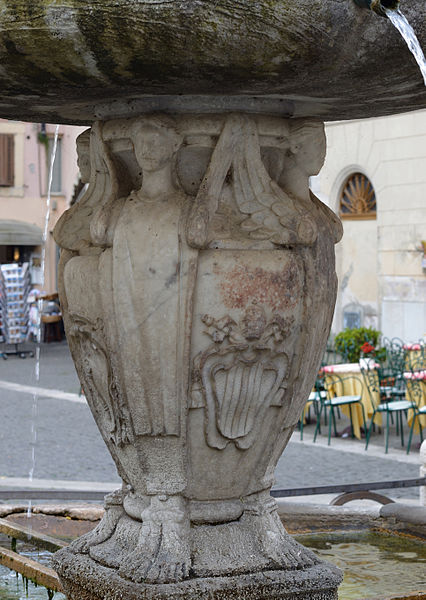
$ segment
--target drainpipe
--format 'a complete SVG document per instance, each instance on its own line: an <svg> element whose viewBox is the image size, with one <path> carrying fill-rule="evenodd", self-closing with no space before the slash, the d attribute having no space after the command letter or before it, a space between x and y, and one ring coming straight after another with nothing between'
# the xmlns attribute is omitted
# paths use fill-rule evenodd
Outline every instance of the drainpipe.
<svg viewBox="0 0 426 600"><path fill-rule="evenodd" d="M381 16L386 17L386 9L391 10L397 10L399 6L399 0L354 0L355 4L362 8L366 8L372 10Z"/></svg>

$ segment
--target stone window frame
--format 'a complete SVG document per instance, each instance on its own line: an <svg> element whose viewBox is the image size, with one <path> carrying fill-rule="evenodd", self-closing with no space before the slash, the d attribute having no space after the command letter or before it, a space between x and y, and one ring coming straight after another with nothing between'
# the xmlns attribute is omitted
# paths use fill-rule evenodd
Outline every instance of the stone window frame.
<svg viewBox="0 0 426 600"><path fill-rule="evenodd" d="M349 175L345 178L339 195L339 215L341 219L356 220L373 220L377 218L377 199L373 184L366 174L359 170L357 171L351 171ZM342 210L342 206L345 201L346 211ZM361 206L364 201L365 205Z"/></svg>

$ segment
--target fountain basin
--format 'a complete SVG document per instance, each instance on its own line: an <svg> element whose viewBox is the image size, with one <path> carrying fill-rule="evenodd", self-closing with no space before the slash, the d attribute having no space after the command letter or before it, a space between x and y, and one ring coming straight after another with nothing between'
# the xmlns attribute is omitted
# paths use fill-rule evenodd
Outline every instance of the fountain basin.
<svg viewBox="0 0 426 600"><path fill-rule="evenodd" d="M425 516L426 510L419 507L407 507L395 504L382 509L353 510L347 507L300 505L279 501L279 512L287 529L293 533L297 540L317 552L320 557L336 564L346 571L345 580L339 592L339 600L352 600L361 598L379 600L413 600L424 596L424 566L426 562L425 540L426 536ZM70 505L38 507L39 513L32 516L33 531L41 530L51 536L55 535L67 541L73 538L72 531L74 527L74 537L80 534L82 529L93 527L97 522L69 518L69 514L79 515ZM0 570L0 597L15 598L19 598L19 585ZM28 519L25 512L11 515L6 519L21 526L28 527ZM28 556L46 563L46 554L42 553L40 557L26 549ZM81 516L84 516L84 509L80 508ZM57 594L58 599L64 597Z"/></svg>
<svg viewBox="0 0 426 600"><path fill-rule="evenodd" d="M344 570L344 578L339 590L339 600L353 600L377 598L394 598L397 591L399 598L421 598L420 594L424 595L425 588L426 548L423 540L381 531L367 530L356 530L354 531L337 531L326 533L304 534L296 536L297 540L314 551L323 559L335 564Z"/></svg>
<svg viewBox="0 0 426 600"><path fill-rule="evenodd" d="M343 569L345 576L339 591L339 600L414 600L426 597L426 582L424 576L426 560L426 507L393 503L383 506L366 504L365 508L340 507L309 504L300 504L279 500L278 512L287 529L301 543L318 553L321 559L329 561Z"/></svg>
<svg viewBox="0 0 426 600"><path fill-rule="evenodd" d="M235 2L231 0L171 0L167 1L89 0L22 0L3 2L0 14L0 113L2 117L26 120L86 124L95 120L134 115L150 111L203 112L241 111L274 114L291 117L317 117L323 120L371 117L424 108L426 104L425 90L415 62L398 34L387 20L357 6L353 0L257 0L253 2ZM417 33L421 46L426 47L426 5L416 0L405 0L401 7Z"/></svg>

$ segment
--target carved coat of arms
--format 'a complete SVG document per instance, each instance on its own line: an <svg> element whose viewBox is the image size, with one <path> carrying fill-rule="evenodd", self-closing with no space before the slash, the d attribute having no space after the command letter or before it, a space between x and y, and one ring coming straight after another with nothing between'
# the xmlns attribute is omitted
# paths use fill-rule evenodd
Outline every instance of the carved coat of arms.
<svg viewBox="0 0 426 600"><path fill-rule="evenodd" d="M293 318L284 318L275 313L269 321L262 306L252 305L246 311L240 323L236 323L231 317L227 316L217 320L206 314L202 319L213 342L207 349L196 356L194 363L192 395L192 406L205 406L207 410L206 435L208 444L212 447L222 449L232 441L239 449L247 449L253 444L257 429L266 410L271 406L282 406L286 385L286 376L289 359L284 349L284 342L293 324Z"/></svg>

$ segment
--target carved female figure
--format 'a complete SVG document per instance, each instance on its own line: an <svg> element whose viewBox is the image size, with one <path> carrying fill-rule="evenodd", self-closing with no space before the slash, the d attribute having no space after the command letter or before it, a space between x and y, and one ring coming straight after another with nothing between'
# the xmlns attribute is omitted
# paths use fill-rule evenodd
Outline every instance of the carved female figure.
<svg viewBox="0 0 426 600"><path fill-rule="evenodd" d="M129 132L137 161L142 172L142 186L124 198L117 198L114 161L99 131L95 129L96 143L103 147L108 177L95 181L78 210L86 217L91 214L89 245L80 239L88 236L87 225L83 232L71 227L65 217L56 232L58 241L74 253L63 253L63 296L76 363L90 397L93 410L105 439L116 426L107 423L107 411L101 409L107 401L119 413L125 404L129 436L108 444L127 487L124 493L114 494L106 503L106 516L98 529L74 543L74 550L88 552L106 565L114 562L111 537L125 509L140 524L143 518L139 543L123 564L121 572L135 580L160 581L187 577L189 566L188 535L181 539L179 531L189 525L185 503L179 495L186 486L185 455L185 428L181 425L186 403L182 399L185 345L190 333L175 325L182 322L181 314L191 293L193 263L198 252L187 247L182 228L188 209L188 198L175 184L174 157L183 139L166 119L150 119L136 124ZM103 318L94 317L102 305ZM98 384L90 394L93 376ZM99 189L107 191L99 202ZM91 203L92 196L98 196L98 203ZM108 355L103 346L113 349ZM114 374L109 384L107 373Z"/></svg>
<svg viewBox="0 0 426 600"><path fill-rule="evenodd" d="M167 128L162 120L151 119L136 126L131 130L135 155L142 172L142 187L128 196L121 210L113 234L112 263L113 300L123 381L132 418L138 453L146 468L132 484L135 491L124 503L125 509L131 505L130 514L143 521L139 542L120 570L134 580L159 581L178 580L188 576L190 560L188 534L189 522L185 502L180 495L186 487L185 424L186 403L184 374L186 368L183 362L190 331L185 331L185 311L193 290L192 270L196 264L197 251L190 249L186 243L183 227L188 209L188 198L175 186L174 157L183 139L168 122Z"/></svg>

